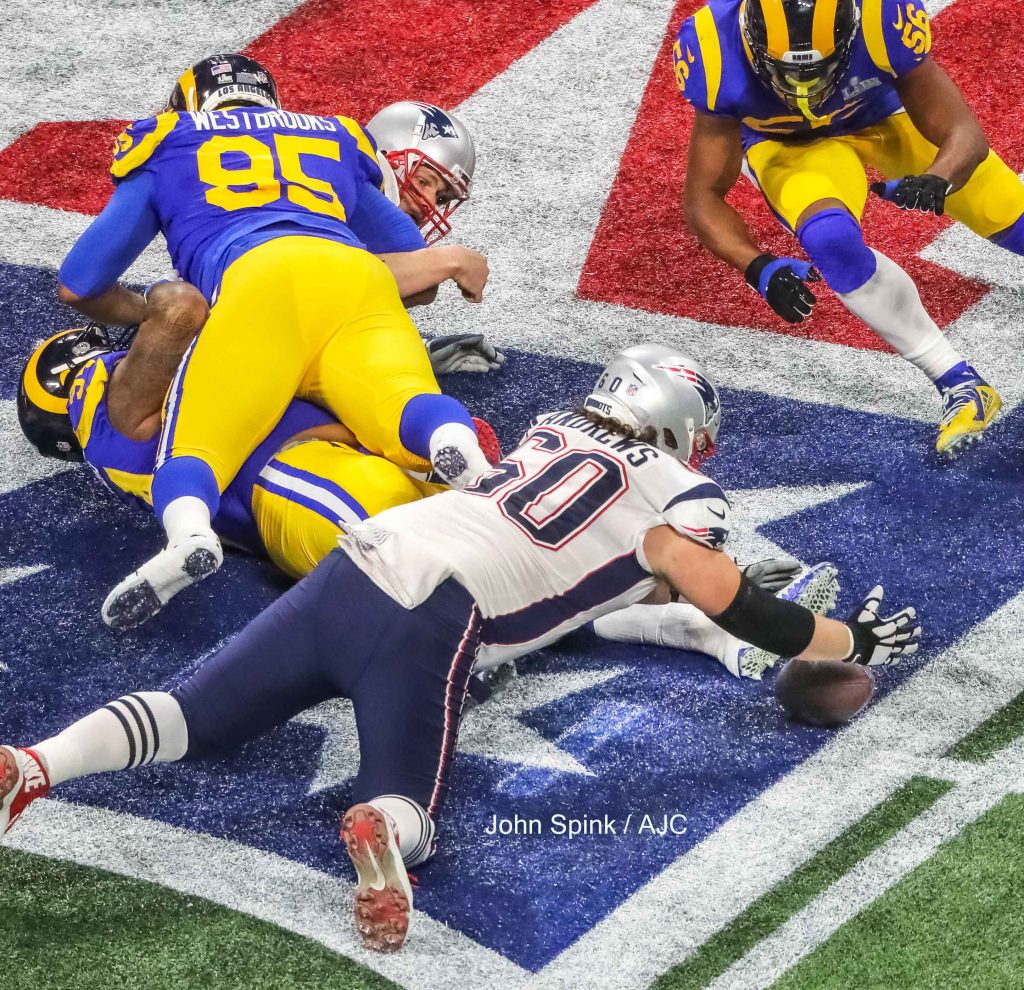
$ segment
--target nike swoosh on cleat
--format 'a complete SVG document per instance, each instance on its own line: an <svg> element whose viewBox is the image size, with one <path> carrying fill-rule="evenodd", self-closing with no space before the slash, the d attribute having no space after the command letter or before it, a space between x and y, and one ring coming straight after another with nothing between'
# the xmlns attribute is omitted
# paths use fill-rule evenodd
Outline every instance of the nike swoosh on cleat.
<svg viewBox="0 0 1024 990"><path fill-rule="evenodd" d="M376 877L375 881L368 884L369 888L376 891L383 890L386 886L386 881L385 876L378 863L376 858L373 853L368 851L368 859L374 870Z"/></svg>

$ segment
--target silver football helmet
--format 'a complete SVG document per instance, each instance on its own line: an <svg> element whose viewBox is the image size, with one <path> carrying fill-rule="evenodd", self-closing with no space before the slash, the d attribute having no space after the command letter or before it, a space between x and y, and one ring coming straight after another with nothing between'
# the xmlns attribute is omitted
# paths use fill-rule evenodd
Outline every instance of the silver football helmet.
<svg viewBox="0 0 1024 990"><path fill-rule="evenodd" d="M475 165L475 147L471 135L463 122L453 114L431 104L404 100L385 107L370 120L366 128L395 173L400 193L412 198L423 218L420 226L428 243L433 243L451 232L450 216L459 205L470 197ZM437 198L436 205L429 202L412 181L413 173L422 165L431 168L445 180L446 188Z"/></svg>
<svg viewBox="0 0 1024 990"><path fill-rule="evenodd" d="M721 421L721 400L715 383L700 364L677 349L657 344L644 344L627 348L617 353L603 371L594 389L584 402L583 407L641 430L651 425L656 431L654 446L680 461L696 468L713 453Z"/></svg>

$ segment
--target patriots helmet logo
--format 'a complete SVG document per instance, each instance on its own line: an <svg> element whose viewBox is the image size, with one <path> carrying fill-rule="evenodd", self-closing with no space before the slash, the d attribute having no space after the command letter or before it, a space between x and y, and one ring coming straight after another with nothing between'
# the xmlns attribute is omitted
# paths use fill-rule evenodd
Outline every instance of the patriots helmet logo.
<svg viewBox="0 0 1024 990"><path fill-rule="evenodd" d="M706 421L710 422L720 409L720 398L714 386L702 373L682 363L662 363L652 366L656 369L662 370L680 377L687 381L696 389L704 404L707 412Z"/></svg>
<svg viewBox="0 0 1024 990"><path fill-rule="evenodd" d="M419 127L421 139L426 140L437 138L458 138L458 132L451 118L443 111L437 107L422 103L417 103L422 112L422 118Z"/></svg>

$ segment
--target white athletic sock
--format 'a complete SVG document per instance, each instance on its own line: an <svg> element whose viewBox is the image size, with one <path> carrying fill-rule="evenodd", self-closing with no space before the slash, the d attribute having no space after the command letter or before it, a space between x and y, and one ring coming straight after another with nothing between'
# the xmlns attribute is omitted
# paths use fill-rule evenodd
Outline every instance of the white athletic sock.
<svg viewBox="0 0 1024 990"><path fill-rule="evenodd" d="M435 830L434 823L418 803L408 798L398 795L384 795L367 802L389 817L397 835L398 847L407 868L412 868L421 864L432 856Z"/></svg>
<svg viewBox="0 0 1024 990"><path fill-rule="evenodd" d="M479 441L475 429L460 423L446 423L435 430L430 437L429 446L430 459L434 467L453 487L461 488L480 475L490 470L490 466L479 445Z"/></svg>
<svg viewBox="0 0 1024 990"><path fill-rule="evenodd" d="M898 353L925 373L933 382L964 359L951 345L924 308L917 288L911 277L899 266L886 256L872 249L877 261L876 271L863 286L848 293L837 293L845 306L892 346Z"/></svg>
<svg viewBox="0 0 1024 990"><path fill-rule="evenodd" d="M598 635L608 640L661 646L701 653L715 658L735 676L739 676L736 660L738 649L744 644L723 630L701 611L688 603L672 603L663 605L634 605L595 619L592 626Z"/></svg>
<svg viewBox="0 0 1024 990"><path fill-rule="evenodd" d="M189 536L204 533L211 530L211 519L209 507L199 498L192 496L182 496L169 503L164 511L161 522L166 533L169 546Z"/></svg>
<svg viewBox="0 0 1024 990"><path fill-rule="evenodd" d="M184 757L188 744L187 727L180 706L170 694L161 692L138 692L116 700L84 717L57 735L30 747L42 759L52 786L84 775L121 770L154 762L173 762Z"/></svg>

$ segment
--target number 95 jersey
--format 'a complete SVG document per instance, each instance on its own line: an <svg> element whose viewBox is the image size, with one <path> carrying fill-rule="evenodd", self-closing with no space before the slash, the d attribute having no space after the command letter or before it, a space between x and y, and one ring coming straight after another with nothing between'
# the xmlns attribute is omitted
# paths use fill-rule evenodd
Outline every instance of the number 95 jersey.
<svg viewBox="0 0 1024 990"><path fill-rule="evenodd" d="M722 547L729 533L729 503L718 485L652 446L606 432L572 411L542 416L516 449L469 488L390 509L351 529L344 551L389 595L410 609L420 604L446 579L453 576L471 593L483 618L477 667L486 667L540 648L596 617L643 600L657 584L643 555L643 538L651 528L667 524L683 535L715 550Z"/></svg>
<svg viewBox="0 0 1024 990"><path fill-rule="evenodd" d="M322 117L262 108L237 108L204 112L168 112L132 124L116 138L111 172L114 182L145 182L176 271L211 300L225 268L244 252L274 236L290 232L331 239L357 247L363 246L346 224L355 207L360 182L381 188L382 176L372 141L355 121L342 117Z"/></svg>

